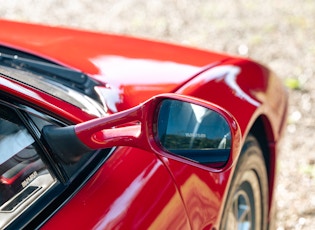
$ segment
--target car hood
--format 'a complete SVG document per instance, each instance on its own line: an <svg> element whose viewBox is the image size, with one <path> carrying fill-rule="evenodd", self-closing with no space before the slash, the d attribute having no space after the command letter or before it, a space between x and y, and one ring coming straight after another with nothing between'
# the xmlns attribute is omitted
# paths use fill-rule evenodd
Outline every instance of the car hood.
<svg viewBox="0 0 315 230"><path fill-rule="evenodd" d="M173 92L196 75L209 67L219 63L228 58L226 55L164 43L128 37L62 28L0 20L0 26L4 32L0 34L0 44L27 52L84 72L100 82L104 85L98 88L98 93L102 95L110 111L115 112L129 108L136 105L153 96L160 93Z"/></svg>

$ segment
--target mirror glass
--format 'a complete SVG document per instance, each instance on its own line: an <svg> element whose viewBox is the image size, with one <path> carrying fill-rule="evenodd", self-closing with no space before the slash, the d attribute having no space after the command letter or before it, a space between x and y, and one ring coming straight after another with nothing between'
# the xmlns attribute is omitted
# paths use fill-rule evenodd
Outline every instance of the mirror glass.
<svg viewBox="0 0 315 230"><path fill-rule="evenodd" d="M215 111L198 105L182 101L170 99L166 99L161 102L158 113L157 122L157 139L160 145L166 150L171 153L176 154L194 161L201 163L209 163L221 165L227 161L230 153L231 145L231 134L229 124L222 115Z"/></svg>

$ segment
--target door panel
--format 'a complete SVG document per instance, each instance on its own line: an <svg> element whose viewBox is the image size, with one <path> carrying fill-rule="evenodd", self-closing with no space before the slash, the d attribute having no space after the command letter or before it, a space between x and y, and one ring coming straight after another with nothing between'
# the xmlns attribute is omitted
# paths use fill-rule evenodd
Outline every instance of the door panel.
<svg viewBox="0 0 315 230"><path fill-rule="evenodd" d="M76 229L180 229L190 229L189 223L183 203L180 196L168 171L155 154L147 152L134 148L121 147L117 149L104 165L95 174L82 189L78 194L77 194L46 223L43 229L55 229L59 228Z"/></svg>

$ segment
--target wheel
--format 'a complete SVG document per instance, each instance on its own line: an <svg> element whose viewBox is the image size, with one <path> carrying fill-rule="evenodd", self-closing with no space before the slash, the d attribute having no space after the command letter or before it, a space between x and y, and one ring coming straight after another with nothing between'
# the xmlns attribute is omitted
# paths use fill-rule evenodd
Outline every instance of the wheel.
<svg viewBox="0 0 315 230"><path fill-rule="evenodd" d="M223 214L221 225L221 229L231 230L236 229L253 229L258 230L267 228L268 198L268 182L265 162L261 150L257 141L253 136L249 136L246 140L233 175Z"/></svg>

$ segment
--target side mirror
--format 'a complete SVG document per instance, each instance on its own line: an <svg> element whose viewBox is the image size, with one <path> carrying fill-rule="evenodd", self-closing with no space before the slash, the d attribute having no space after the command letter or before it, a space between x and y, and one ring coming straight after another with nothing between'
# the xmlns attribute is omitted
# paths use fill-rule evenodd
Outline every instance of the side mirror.
<svg viewBox="0 0 315 230"><path fill-rule="evenodd" d="M42 133L43 137L49 145L53 153L59 156L64 162L68 163L77 161L86 153L96 149L110 148L116 146L130 146L140 148L149 151L153 151L158 154L179 157L188 159L193 162L215 167L221 167L227 164L230 158L231 150L234 145L238 146L239 136L239 128L235 120L231 115L221 108L208 102L194 98L186 96L174 94L163 94L152 98L144 103L130 109L105 117L92 120L72 126L64 127L60 127L48 126L43 128Z"/></svg>
<svg viewBox="0 0 315 230"><path fill-rule="evenodd" d="M156 140L166 151L189 159L204 164L215 164L218 166L225 164L229 157L231 149L231 132L229 124L225 118L218 112L206 107L194 103L170 99L166 99L161 102L158 112L157 125L157 133Z"/></svg>

